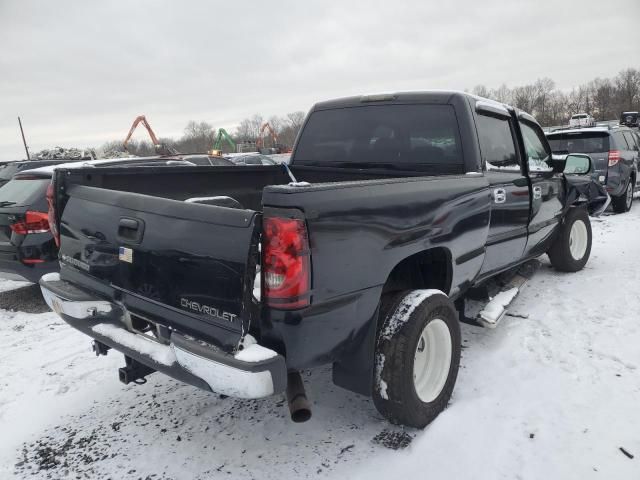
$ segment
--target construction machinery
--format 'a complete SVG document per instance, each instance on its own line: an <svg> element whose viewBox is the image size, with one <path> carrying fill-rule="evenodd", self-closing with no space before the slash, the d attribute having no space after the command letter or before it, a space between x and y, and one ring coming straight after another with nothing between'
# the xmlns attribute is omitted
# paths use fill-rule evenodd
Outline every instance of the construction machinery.
<svg viewBox="0 0 640 480"><path fill-rule="evenodd" d="M277 135L275 131L269 123L270 122L264 122L261 127L256 141L256 147L257 151L263 154L270 154L289 153L293 150L291 148L285 145L278 143ZM273 143L273 147L267 148L264 147L264 139L266 130L268 131Z"/></svg>
<svg viewBox="0 0 640 480"><path fill-rule="evenodd" d="M123 147L128 153L128 144L134 132L140 123L144 126L148 133L157 155L175 155L179 153L173 148L167 145L160 143L149 123L144 115L139 115L134 121L123 143Z"/></svg>
<svg viewBox="0 0 640 480"><path fill-rule="evenodd" d="M219 156L222 152L223 143L226 142L231 148L231 152L236 152L237 148L236 144L228 133L224 128L219 128L216 138L213 145L213 149L208 154L213 155Z"/></svg>
<svg viewBox="0 0 640 480"><path fill-rule="evenodd" d="M278 143L277 140L277 135L275 131L267 121L261 125L258 136L256 140L256 146L258 151L261 152L264 148L264 139L265 131L268 131L271 138L273 142L273 148L277 148Z"/></svg>

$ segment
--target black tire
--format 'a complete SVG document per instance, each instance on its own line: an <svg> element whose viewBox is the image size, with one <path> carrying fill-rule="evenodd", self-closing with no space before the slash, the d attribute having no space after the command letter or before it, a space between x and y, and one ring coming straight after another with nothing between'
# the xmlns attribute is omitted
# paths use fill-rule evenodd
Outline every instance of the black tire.
<svg viewBox="0 0 640 480"><path fill-rule="evenodd" d="M423 428L436 418L439 413L445 409L451 397L458 373L460 358L460 330L457 313L452 303L445 294L422 290L414 290L404 292L384 300L381 307L383 321L378 333L375 358L376 362L375 369L376 375L373 398L376 409L392 423L418 428ZM447 331L442 326L442 322L446 325L451 339L451 358L444 385L437 396L430 402L423 402L418 395L414 381L414 358L424 327L435 320L443 333Z"/></svg>
<svg viewBox="0 0 640 480"><path fill-rule="evenodd" d="M565 272L575 272L581 270L585 265L589 258L592 245L592 234L590 222L588 214L585 208L581 207L574 207L569 210L564 219L556 238L547 253L553 267L557 270ZM586 248L583 255L579 258L575 258L571 251L571 232L573 227L576 222L582 222L586 228L587 238Z"/></svg>
<svg viewBox="0 0 640 480"><path fill-rule="evenodd" d="M631 177L622 195L612 197L612 207L615 213L623 213L628 212L631 208L633 202L634 184L635 183ZM630 190L630 197L629 195Z"/></svg>

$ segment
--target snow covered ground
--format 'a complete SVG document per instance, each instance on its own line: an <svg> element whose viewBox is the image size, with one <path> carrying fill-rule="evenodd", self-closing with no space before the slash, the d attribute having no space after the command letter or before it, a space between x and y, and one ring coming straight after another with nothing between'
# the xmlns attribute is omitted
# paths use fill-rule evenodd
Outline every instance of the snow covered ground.
<svg viewBox="0 0 640 480"><path fill-rule="evenodd" d="M95 358L86 337L72 330L53 313L30 314L3 309L13 304L7 296L33 294L20 283L0 281L0 294L0 413L0 479L9 478L186 478L281 479L314 477L368 479L413 478L445 479L640 479L640 295L640 206L636 206L629 214L594 220L594 245L591 259L582 273L564 275L551 270L547 261L511 305L510 313L495 331L463 325L463 364L449 408L423 432L391 426L379 416L369 400L332 386L328 369L312 373L307 391L314 404L313 417L307 424L291 424L283 397L254 401L241 401L208 394L155 373L144 386L124 386L117 381L117 368L124 364L119 354ZM42 303L32 299L28 311L44 311ZM620 447L636 457L630 460Z"/></svg>

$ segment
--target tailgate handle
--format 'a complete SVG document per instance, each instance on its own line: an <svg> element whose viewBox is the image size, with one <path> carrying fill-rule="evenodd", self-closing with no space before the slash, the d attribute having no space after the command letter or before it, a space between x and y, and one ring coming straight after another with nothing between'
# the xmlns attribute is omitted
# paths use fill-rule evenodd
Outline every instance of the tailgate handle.
<svg viewBox="0 0 640 480"><path fill-rule="evenodd" d="M144 221L132 218L120 218L118 226L118 237L121 239L131 243L140 243L144 232Z"/></svg>

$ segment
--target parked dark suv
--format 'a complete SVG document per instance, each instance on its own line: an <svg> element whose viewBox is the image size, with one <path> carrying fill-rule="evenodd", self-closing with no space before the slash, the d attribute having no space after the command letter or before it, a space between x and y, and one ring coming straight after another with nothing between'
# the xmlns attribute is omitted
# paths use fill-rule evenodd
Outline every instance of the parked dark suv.
<svg viewBox="0 0 640 480"><path fill-rule="evenodd" d="M631 111L627 112L622 112L620 119L620 124L630 127L636 127L636 128L640 127L640 113L636 111Z"/></svg>
<svg viewBox="0 0 640 480"><path fill-rule="evenodd" d="M553 152L557 157L571 153L584 153L590 155L594 163L594 178L604 185L612 198L612 207L616 213L622 213L630 210L633 200L633 193L638 177L637 173L640 148L638 138L634 131L627 127L621 126L599 127L557 130L546 134Z"/></svg>

